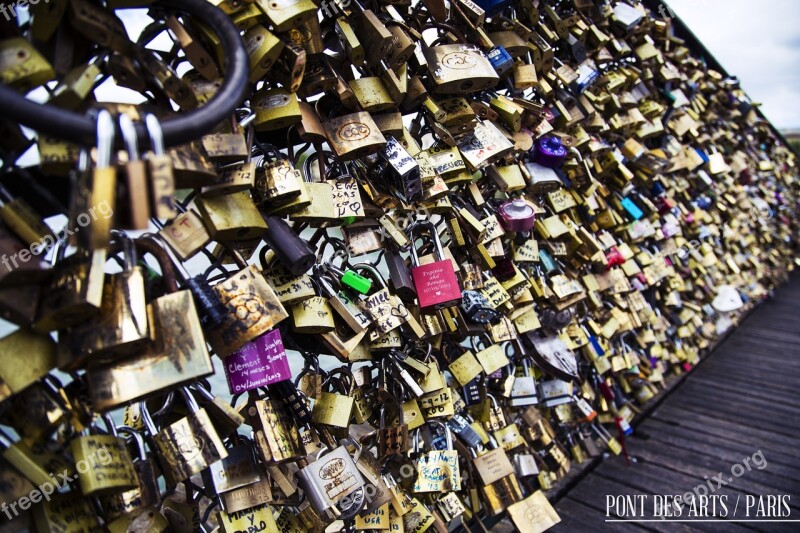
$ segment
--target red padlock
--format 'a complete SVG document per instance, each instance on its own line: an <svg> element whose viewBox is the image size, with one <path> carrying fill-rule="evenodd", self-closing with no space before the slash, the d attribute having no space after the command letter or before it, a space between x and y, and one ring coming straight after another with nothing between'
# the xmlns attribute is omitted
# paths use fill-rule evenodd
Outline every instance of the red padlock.
<svg viewBox="0 0 800 533"><path fill-rule="evenodd" d="M462 292L452 262L445 257L443 249L434 225L430 222L417 222L409 228L409 236L412 242L411 251L411 258L412 264L411 273L413 282L416 289L420 310L424 312L429 312L448 307L460 305L462 298ZM420 265L419 257L414 245L414 230L420 227L427 228L434 245L436 261L425 265Z"/></svg>
<svg viewBox="0 0 800 533"><path fill-rule="evenodd" d="M606 253L607 264L609 268L623 264L625 260L617 247L613 245Z"/></svg>

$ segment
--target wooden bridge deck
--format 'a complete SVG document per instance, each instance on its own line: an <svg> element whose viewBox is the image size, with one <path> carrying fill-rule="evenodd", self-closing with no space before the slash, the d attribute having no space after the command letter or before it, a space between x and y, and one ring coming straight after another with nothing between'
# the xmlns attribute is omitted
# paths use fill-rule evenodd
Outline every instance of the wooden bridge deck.
<svg viewBox="0 0 800 533"><path fill-rule="evenodd" d="M800 386L800 275L795 274L790 283L778 289L776 297L760 306L693 372L661 402L625 441L632 460L630 467L622 456L608 458L592 469L554 503L563 522L551 531L586 531L593 527L611 531L651 530L656 531L800 531L800 395L796 394ZM631 523L606 522L607 495L647 495L644 510L645 518L653 518L653 495L678 495L709 483L716 490L707 495L725 496L728 516L723 522L674 522L658 521ZM788 495L788 515L773 520L795 519L795 522L742 522L737 520L756 519L757 506L751 508L749 517L745 516L746 503L768 495ZM684 506L682 520L687 520L688 509ZM751 469L743 468L745 457L749 462ZM735 517L730 516L738 501ZM698 488L697 495L706 492ZM718 514L721 508L717 499Z"/></svg>

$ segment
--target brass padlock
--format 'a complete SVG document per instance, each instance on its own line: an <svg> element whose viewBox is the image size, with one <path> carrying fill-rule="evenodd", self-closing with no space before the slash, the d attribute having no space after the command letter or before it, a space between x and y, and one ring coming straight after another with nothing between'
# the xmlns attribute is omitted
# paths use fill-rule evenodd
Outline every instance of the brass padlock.
<svg viewBox="0 0 800 533"><path fill-rule="evenodd" d="M153 240L140 239L135 243L155 256L165 277L166 293L147 304L147 316L154 339L141 352L118 361L111 365L101 365L87 369L86 376L93 409L101 412L149 395L158 390L176 386L214 373L192 294L189 290L179 290L173 267L165 250ZM124 382L128 385L122 389L117 385Z"/></svg>
<svg viewBox="0 0 800 533"><path fill-rule="evenodd" d="M326 390L329 386L333 387L333 393L323 389L314 405L312 411L312 419L314 423L341 428L347 428L353 411L355 398L351 395L352 387L331 373L322 386ZM352 383L352 376L348 374L344 374L348 382Z"/></svg>
<svg viewBox="0 0 800 533"><path fill-rule="evenodd" d="M196 199L196 205L211 238L217 241L229 241L254 239L263 236L267 229L267 225L264 218L255 205L249 191L241 191L229 194L211 197L205 197Z"/></svg>
<svg viewBox="0 0 800 533"><path fill-rule="evenodd" d="M99 434L90 426L88 434L76 437L71 444L71 451L76 462L84 463L87 467L85 471L78 470L81 492L85 495L107 495L111 493L120 493L138 487L138 479L134 468L132 459L128 451L124 440L117 435L115 425L107 413L103 418L108 434Z"/></svg>
<svg viewBox="0 0 800 533"><path fill-rule="evenodd" d="M199 473L213 463L227 457L227 451L213 426L206 410L200 409L188 389L183 388L178 391L189 410L188 414L177 421L158 430L150 416L146 406L142 405L142 416L146 429L151 435L160 455L163 459L164 473L170 485L187 479L193 475Z"/></svg>
<svg viewBox="0 0 800 533"><path fill-rule="evenodd" d="M429 74L434 85L434 92L438 94L460 94L494 88L499 82L499 77L485 55L476 47L452 44L429 47L425 46L422 50L428 64Z"/></svg>
<svg viewBox="0 0 800 533"><path fill-rule="evenodd" d="M89 319L100 312L103 297L106 255L106 250L89 251L80 247L73 255L65 258L67 243L60 240L54 253L54 277L43 293L38 307L36 320L33 324L34 329L42 332L71 327Z"/></svg>
<svg viewBox="0 0 800 533"><path fill-rule="evenodd" d="M296 460L307 454L297 424L284 404L284 400L276 395L268 395L254 400L247 407L248 418L254 429L254 439L260 456L267 465L274 465Z"/></svg>
<svg viewBox="0 0 800 533"><path fill-rule="evenodd" d="M229 355L249 341L270 330L279 322L288 317L288 314L278 299L273 289L269 286L256 266L252 265L248 267L240 257L236 257L237 263L241 269L212 288L217 297L227 308L228 314L218 326L208 334L208 339L217 354L223 357Z"/></svg>
<svg viewBox="0 0 800 533"><path fill-rule="evenodd" d="M260 92L253 96L253 107L256 113L256 117L253 123L257 132L268 131L287 128L300 122L302 118L299 103L295 94L284 88L272 88Z"/></svg>
<svg viewBox="0 0 800 533"><path fill-rule="evenodd" d="M12 37L0 41L0 79L5 84L24 92L28 91L49 81L55 77L55 71L48 61L40 54L32 44L22 37Z"/></svg>
<svg viewBox="0 0 800 533"><path fill-rule="evenodd" d="M385 146L386 140L369 114L364 112L359 112L329 119L323 122L323 128L330 144L337 156L344 160L349 160L363 157L377 152Z"/></svg>
<svg viewBox="0 0 800 533"><path fill-rule="evenodd" d="M151 342L151 334L147 311L143 268L137 264L136 250L131 239L124 237L116 240L122 245L125 265L123 272L105 276L102 303L98 317L79 324L71 328L68 333L62 333L60 340L59 367L67 369L81 368L87 365L107 362L142 351Z"/></svg>

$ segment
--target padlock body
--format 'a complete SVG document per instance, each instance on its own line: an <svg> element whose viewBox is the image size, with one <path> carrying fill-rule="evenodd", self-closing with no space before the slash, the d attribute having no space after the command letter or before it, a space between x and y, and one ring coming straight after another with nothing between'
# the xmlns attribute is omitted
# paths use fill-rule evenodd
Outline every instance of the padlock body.
<svg viewBox="0 0 800 533"><path fill-rule="evenodd" d="M417 293L421 311L430 311L461 304L462 294L451 260L446 259L424 265L412 267L411 271L412 277Z"/></svg>
<svg viewBox="0 0 800 533"><path fill-rule="evenodd" d="M274 329L258 337L224 359L224 367L226 376L231 394L238 394L291 378L291 373L288 360L279 330Z"/></svg>

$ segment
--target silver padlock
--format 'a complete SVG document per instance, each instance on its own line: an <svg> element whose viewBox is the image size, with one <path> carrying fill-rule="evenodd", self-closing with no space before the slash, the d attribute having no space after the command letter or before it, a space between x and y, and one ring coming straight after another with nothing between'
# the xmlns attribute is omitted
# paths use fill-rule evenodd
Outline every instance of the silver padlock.
<svg viewBox="0 0 800 533"><path fill-rule="evenodd" d="M316 512L321 513L329 510L342 500L351 495L363 487L365 482L352 457L345 446L340 446L330 452L325 449L319 453L316 460L297 472L298 484L304 491L308 500ZM354 502L357 498L349 499ZM361 501L363 506L363 497Z"/></svg>
<svg viewBox="0 0 800 533"><path fill-rule="evenodd" d="M509 401L509 405L516 407L539 404L539 400L537 386L533 376L530 373L529 363L527 358L522 359L523 371L523 375L515 377Z"/></svg>
<svg viewBox="0 0 800 533"><path fill-rule="evenodd" d="M517 476L521 478L539 475L539 469L533 454L527 453L521 453L514 455L513 460Z"/></svg>

